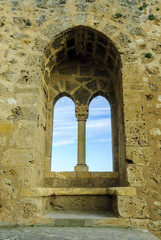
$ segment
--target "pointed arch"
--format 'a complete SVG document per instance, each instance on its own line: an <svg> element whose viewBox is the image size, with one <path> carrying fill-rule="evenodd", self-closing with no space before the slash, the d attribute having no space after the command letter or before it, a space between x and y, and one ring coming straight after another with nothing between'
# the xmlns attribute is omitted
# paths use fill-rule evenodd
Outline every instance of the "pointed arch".
<svg viewBox="0 0 161 240"><path fill-rule="evenodd" d="M82 106L87 107L90 102L96 95L100 95L106 98L109 102L111 106L112 130L113 140L112 138L113 152L113 170L119 173L120 182L125 183L125 144L124 120L122 82L122 65L121 56L113 41L102 32L99 31L88 26L75 26L64 31L53 38L51 44L47 50L46 48L45 60L45 64L43 68L46 84L49 90L49 97L46 93L47 111L48 115L47 120L46 143L46 151L45 153L47 161L49 162L51 158L51 152L49 147L51 142L51 114L53 103L57 101L57 99L65 93L68 93L74 101L77 106Z"/></svg>

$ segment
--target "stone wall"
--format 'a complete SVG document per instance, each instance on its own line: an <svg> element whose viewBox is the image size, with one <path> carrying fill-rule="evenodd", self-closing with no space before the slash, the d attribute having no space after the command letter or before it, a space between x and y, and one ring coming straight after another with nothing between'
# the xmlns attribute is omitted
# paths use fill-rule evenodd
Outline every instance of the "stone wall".
<svg viewBox="0 0 161 240"><path fill-rule="evenodd" d="M5 1L1 0L0 5L0 52L1 56L0 69L0 188L0 220L2 224L23 222L26 218L30 223L32 217L37 217L43 215L43 203L40 198L21 197L21 188L43 187L46 174L50 162L51 138L52 101L56 100L63 93L68 94L77 102L81 85L84 93L86 89L87 97L83 104L88 105L91 97L104 93L111 103L115 105L113 115L113 129L114 162L119 175L118 186L129 186L136 187L138 197L118 197L117 202L120 217L129 219L129 226L149 229L159 236L161 231L161 162L160 158L161 152L161 79L161 20L160 13L161 5L159 1L151 1L147 1L111 0L41 0ZM132 205L136 209L135 214L130 211ZM102 77L102 71L107 72ZM74 68L70 67L73 62ZM126 203L127 209L123 207Z"/></svg>

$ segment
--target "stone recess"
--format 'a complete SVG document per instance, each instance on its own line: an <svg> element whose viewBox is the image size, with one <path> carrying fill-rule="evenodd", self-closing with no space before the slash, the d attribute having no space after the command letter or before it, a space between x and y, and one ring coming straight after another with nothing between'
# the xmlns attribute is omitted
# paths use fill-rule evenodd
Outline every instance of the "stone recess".
<svg viewBox="0 0 161 240"><path fill-rule="evenodd" d="M60 204L62 208L72 209L70 202L74 203L74 199L80 203L76 207L77 211L81 205L87 212L89 199L77 198L76 193L79 188L86 188L90 189L101 188L108 189L107 197L108 201L103 197L102 210L111 209L118 214L126 226L148 229L161 239L161 186L161 93L161 19L160 15L161 7L161 1L153 1L146 5L146 1L112 0L114 1L98 0L44 0L28 0L18 1L2 0L0 9L0 154L0 224L31 224L38 223L42 215ZM85 172L54 173L50 172L53 112L53 107L58 99L64 96L70 97L75 104L75 113L80 122L88 119L88 110L90 101L95 97L100 95L104 97L109 101L111 108L113 157L114 172L110 173L88 172L85 166ZM54 203L52 188L74 189L76 195L67 202L57 196ZM99 197L94 194L91 204L92 211L99 210ZM41 196L40 189L44 192L49 191L48 196Z"/></svg>

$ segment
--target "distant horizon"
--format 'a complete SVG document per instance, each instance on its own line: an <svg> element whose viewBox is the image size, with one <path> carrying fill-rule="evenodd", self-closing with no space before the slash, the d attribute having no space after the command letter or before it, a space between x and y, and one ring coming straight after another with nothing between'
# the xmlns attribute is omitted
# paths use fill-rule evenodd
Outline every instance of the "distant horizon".
<svg viewBox="0 0 161 240"><path fill-rule="evenodd" d="M89 171L113 171L112 150L111 122L111 114L110 105L104 97L98 96L92 100L89 106L89 115L86 124L86 163L89 167ZM75 116L75 107L74 103L70 98L66 97L62 97L56 102L54 110L53 127L52 153L51 171L57 171L55 172L66 171L74 171L74 168L77 164L77 120Z"/></svg>

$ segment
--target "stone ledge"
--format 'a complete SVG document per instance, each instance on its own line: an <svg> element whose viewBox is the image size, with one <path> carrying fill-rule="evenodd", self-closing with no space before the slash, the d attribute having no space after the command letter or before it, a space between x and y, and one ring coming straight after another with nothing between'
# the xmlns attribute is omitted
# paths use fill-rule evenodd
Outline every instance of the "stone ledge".
<svg viewBox="0 0 161 240"><path fill-rule="evenodd" d="M128 220L126 219L114 217L113 215L106 215L104 214L101 218L99 213L95 214L94 213L92 218L92 214L87 213L83 215L82 213L76 212L75 215L68 212L63 213L64 217L59 217L59 215L54 212L50 212L52 213L45 214L41 219L40 217L39 222L47 222L49 226L54 227L76 227L74 226L81 227L108 227L112 226L112 227L116 226L121 227L128 227ZM81 215L81 213L82 214L82 218ZM74 216L69 216L72 215Z"/></svg>
<svg viewBox="0 0 161 240"><path fill-rule="evenodd" d="M118 172L91 172L87 171L83 172L82 171L78 172L74 171L70 172L56 172L46 171L45 173L45 177L48 178L54 178L63 179L61 178L65 179L68 178L66 179L73 178L92 178L90 177L95 178L118 178Z"/></svg>
<svg viewBox="0 0 161 240"><path fill-rule="evenodd" d="M21 196L24 197L39 197L58 196L70 196L97 195L106 195L125 196L137 196L136 191L137 190L133 187L112 187L108 188L31 188L33 189L26 188L22 188L21 191Z"/></svg>

